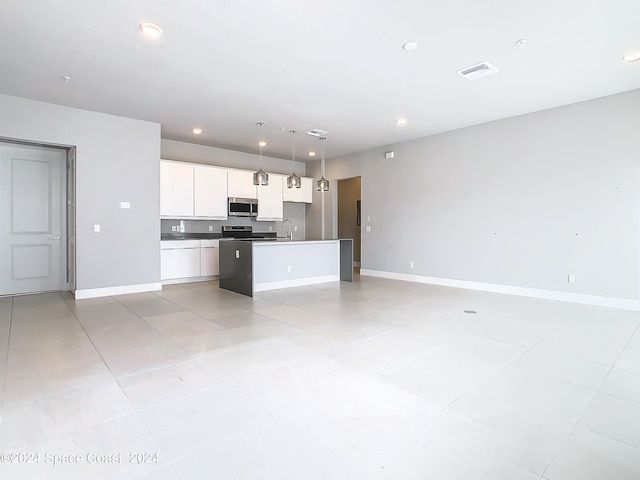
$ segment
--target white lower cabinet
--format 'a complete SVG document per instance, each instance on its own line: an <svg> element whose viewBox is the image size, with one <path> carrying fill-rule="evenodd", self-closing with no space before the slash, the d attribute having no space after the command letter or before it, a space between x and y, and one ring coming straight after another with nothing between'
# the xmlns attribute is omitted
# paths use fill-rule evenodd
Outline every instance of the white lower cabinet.
<svg viewBox="0 0 640 480"><path fill-rule="evenodd" d="M219 240L201 240L200 267L201 276L215 276L219 275Z"/></svg>
<svg viewBox="0 0 640 480"><path fill-rule="evenodd" d="M173 240L171 241L161 241L161 280L192 279L205 276L219 275L218 240Z"/></svg>

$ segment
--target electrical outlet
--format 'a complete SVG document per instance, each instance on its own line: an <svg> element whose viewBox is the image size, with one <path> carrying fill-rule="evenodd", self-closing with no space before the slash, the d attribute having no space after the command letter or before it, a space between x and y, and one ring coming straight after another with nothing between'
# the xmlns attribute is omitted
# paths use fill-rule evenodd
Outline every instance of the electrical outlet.
<svg viewBox="0 0 640 480"><path fill-rule="evenodd" d="M269 232L272 232L272 226L269 226L268 229Z"/></svg>
<svg viewBox="0 0 640 480"><path fill-rule="evenodd" d="M409 263L411 269L415 268L414 267L414 263L415 262L411 261Z"/></svg>
<svg viewBox="0 0 640 480"><path fill-rule="evenodd" d="M289 272L289 274L292 270L292 269L291 265L287 265L287 272Z"/></svg>
<svg viewBox="0 0 640 480"><path fill-rule="evenodd" d="M571 274L569 274L568 277L568 283L573 284L577 283L576 282L576 279L575 275Z"/></svg>
<svg viewBox="0 0 640 480"><path fill-rule="evenodd" d="M365 232L371 232L371 226L366 226L365 228Z"/></svg>
<svg viewBox="0 0 640 480"><path fill-rule="evenodd" d="M178 231L177 230L177 226L176 225L172 225L171 227L171 231L174 232Z"/></svg>
<svg viewBox="0 0 640 480"><path fill-rule="evenodd" d="M298 227L296 226L294 226L294 232L297 232L298 231Z"/></svg>
<svg viewBox="0 0 640 480"><path fill-rule="evenodd" d="M99 233L101 230L101 225L97 224L94 224L93 229L94 233Z"/></svg>
<svg viewBox="0 0 640 480"><path fill-rule="evenodd" d="M208 231L211 232L213 231L213 226L210 225L208 228Z"/></svg>

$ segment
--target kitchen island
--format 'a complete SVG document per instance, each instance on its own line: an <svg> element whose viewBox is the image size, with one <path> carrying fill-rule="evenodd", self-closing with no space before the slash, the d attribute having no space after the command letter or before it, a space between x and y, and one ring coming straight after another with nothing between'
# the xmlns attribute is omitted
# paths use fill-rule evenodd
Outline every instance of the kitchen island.
<svg viewBox="0 0 640 480"><path fill-rule="evenodd" d="M295 241L283 240L221 240L219 252L220 268L219 284L221 288L250 296L257 292L299 286L338 281L352 281L353 276L352 263L352 239Z"/></svg>

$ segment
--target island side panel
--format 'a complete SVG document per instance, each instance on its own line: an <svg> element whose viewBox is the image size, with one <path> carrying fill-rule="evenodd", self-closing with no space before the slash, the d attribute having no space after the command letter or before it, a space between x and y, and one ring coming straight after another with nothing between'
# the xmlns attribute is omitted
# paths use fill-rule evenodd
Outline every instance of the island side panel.
<svg viewBox="0 0 640 480"><path fill-rule="evenodd" d="M353 239L340 239L340 280L344 281L353 282Z"/></svg>
<svg viewBox="0 0 640 480"><path fill-rule="evenodd" d="M340 247L338 241L313 241L311 242L262 242L254 245L253 255L254 275L254 291L260 291L335 281L340 281Z"/></svg>
<svg viewBox="0 0 640 480"><path fill-rule="evenodd" d="M253 296L253 267L252 242L245 241L221 240L219 248L219 287L228 290L248 296Z"/></svg>

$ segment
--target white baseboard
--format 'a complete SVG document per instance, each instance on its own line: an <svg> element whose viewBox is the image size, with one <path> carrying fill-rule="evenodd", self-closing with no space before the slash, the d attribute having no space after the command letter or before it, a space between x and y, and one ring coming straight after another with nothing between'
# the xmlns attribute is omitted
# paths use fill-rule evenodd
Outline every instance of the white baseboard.
<svg viewBox="0 0 640 480"><path fill-rule="evenodd" d="M282 281L259 283L260 284L254 284L253 291L255 293L271 290L285 288L310 285L325 283L336 281L340 281L340 277L338 274L332 275L295 279Z"/></svg>
<svg viewBox="0 0 640 480"><path fill-rule="evenodd" d="M201 282L205 282L219 279L219 276L215 275L211 275L209 276L205 276L193 277L174 279L168 279L162 280L162 285L171 285L189 283Z"/></svg>
<svg viewBox="0 0 640 480"><path fill-rule="evenodd" d="M162 283L149 283L147 284L141 284L120 286L88 289L76 290L72 292L76 300L110 296L134 293L138 293L156 291L162 290Z"/></svg>
<svg viewBox="0 0 640 480"><path fill-rule="evenodd" d="M459 280L400 273L361 269L360 275L377 277L421 283L467 289L522 296L590 305L622 309L627 310L640 311L640 301L629 299L563 292L505 285Z"/></svg>

